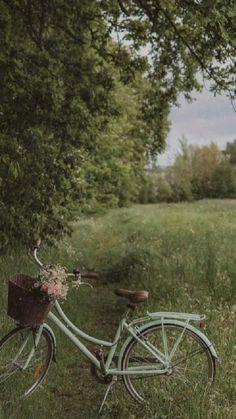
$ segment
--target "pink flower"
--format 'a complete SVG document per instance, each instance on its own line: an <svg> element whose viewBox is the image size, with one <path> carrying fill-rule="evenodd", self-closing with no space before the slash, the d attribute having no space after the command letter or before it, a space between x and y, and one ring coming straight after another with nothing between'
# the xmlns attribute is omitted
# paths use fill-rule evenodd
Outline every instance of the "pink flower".
<svg viewBox="0 0 236 419"><path fill-rule="evenodd" d="M40 282L36 282L34 286L36 288L40 289L44 295L46 294L50 300L63 299L65 299L68 290L68 286L66 283L66 278L67 280L66 274L64 268L57 266L56 265L55 269L47 270L43 270L41 271L39 276Z"/></svg>

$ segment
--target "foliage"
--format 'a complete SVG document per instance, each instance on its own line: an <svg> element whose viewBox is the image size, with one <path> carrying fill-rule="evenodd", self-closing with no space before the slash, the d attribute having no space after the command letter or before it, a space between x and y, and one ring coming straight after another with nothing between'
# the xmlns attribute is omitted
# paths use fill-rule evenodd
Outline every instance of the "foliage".
<svg viewBox="0 0 236 419"><path fill-rule="evenodd" d="M188 189L189 195L186 193L184 199L189 200L191 196L195 198L211 197L214 193L213 187L211 181L215 171L223 160L223 156L217 145L213 144L206 146L192 146L185 143L186 151L178 156L173 166L174 172L177 178L179 177L184 183L188 182ZM183 165L188 167L188 171L180 172Z"/></svg>
<svg viewBox="0 0 236 419"><path fill-rule="evenodd" d="M148 173L149 185L152 185L148 192L145 186L142 194L146 193L146 202L168 202L191 201L195 199L210 198L228 198L236 196L236 166L232 163L234 158L229 156L229 151L235 143L229 143L223 152L213 143L208 146L202 146L188 145L185 138L180 142L181 150L177 156L173 165L166 168L155 168Z"/></svg>
<svg viewBox="0 0 236 419"><path fill-rule="evenodd" d="M184 0L159 1L131 0L126 1L120 0L111 2L106 6L113 9L115 4L119 3L120 10L116 12L116 23L123 34L124 38L131 42L132 46L138 51L143 47L148 47L150 57L152 61L149 74L153 82L153 86L160 84L163 97L168 96L169 101L175 101L180 90L189 98L189 93L195 87L200 87L195 75L199 70L203 71L205 77L210 79L213 83L212 87L213 91L229 90L233 98L235 86L235 71L234 58L236 53L235 24L235 16L236 12L234 0L227 1L223 0L210 0L206 1ZM108 2L100 1L103 5Z"/></svg>
<svg viewBox="0 0 236 419"><path fill-rule="evenodd" d="M42 2L16 2L1 2L1 32L2 46L0 54L1 120L0 156L1 160L1 244L2 248L13 238L19 243L29 243L39 235L46 236L59 235L63 231L70 216L68 209L75 198L79 176L79 166L84 154L84 149L88 148L95 131L102 127L111 109L109 91L112 85L112 75L106 65L96 53L94 48L89 48L89 22L95 23L95 3L80 2L76 9L71 9L71 5L55 1L47 5Z"/></svg>
<svg viewBox="0 0 236 419"><path fill-rule="evenodd" d="M223 152L227 159L231 164L236 165L236 140L232 141L234 142L228 142L224 151Z"/></svg>
<svg viewBox="0 0 236 419"><path fill-rule="evenodd" d="M0 138L0 177L1 181L0 198L0 245L3 250L14 240L18 244L30 244L40 236L55 240L68 230L68 221L71 219L76 201L80 202L80 212L89 208L95 209L100 205L120 204L134 199L137 183L144 165L145 144L139 139L140 129L137 119L139 113L139 106L132 89L127 87L122 99L116 98L122 86L118 85L118 73L114 74L114 66L103 58L103 50L110 52L117 48L111 43L97 2L75 1L62 5L59 0L51 2L20 2L16 0L12 2L1 1L1 32L2 46L0 54L1 91L0 112L1 133ZM128 97L130 97L133 109L129 109ZM129 181L130 191L125 192Z"/></svg>
<svg viewBox="0 0 236 419"><path fill-rule="evenodd" d="M94 212L100 208L103 208L126 205L133 201L137 200L144 176L145 156L148 140L144 127L144 123L140 115L139 102L136 97L142 95L145 88L145 84L141 77L137 77L130 86L125 86L121 83L116 83L114 90L114 96L118 109L120 110L119 115L111 119L105 132L99 134L96 139L95 149L95 153L90 154L88 153L81 167L81 171L83 176L83 184L81 193L80 206L88 213Z"/></svg>

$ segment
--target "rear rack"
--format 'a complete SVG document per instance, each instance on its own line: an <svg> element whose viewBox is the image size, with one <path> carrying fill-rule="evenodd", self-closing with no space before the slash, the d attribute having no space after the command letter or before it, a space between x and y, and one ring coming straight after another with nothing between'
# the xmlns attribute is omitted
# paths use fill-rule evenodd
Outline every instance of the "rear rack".
<svg viewBox="0 0 236 419"><path fill-rule="evenodd" d="M204 320L206 316L197 314L172 312L152 312L154 313L147 312L148 317L152 319L152 320L161 319L183 319L187 321L199 321Z"/></svg>

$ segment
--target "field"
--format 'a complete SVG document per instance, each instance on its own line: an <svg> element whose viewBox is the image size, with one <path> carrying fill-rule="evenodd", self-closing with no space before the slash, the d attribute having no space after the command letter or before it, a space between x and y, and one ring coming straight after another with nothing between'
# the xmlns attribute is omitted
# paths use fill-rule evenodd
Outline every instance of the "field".
<svg viewBox="0 0 236 419"><path fill-rule="evenodd" d="M119 384L108 398L102 414L101 418L154 419L200 418L222 419L236 417L236 379L235 375L236 351L236 201L230 200L219 201L215 200L188 204L139 205L130 208L113 210L103 216L83 219L77 222L73 227L74 234L59 244L58 249L44 249L41 257L49 261L58 262L70 269L78 266L100 272L100 280L93 280L94 289L82 288L78 291L71 291L64 307L72 319L89 333L101 338L111 339L124 306L124 302L113 294L113 289L119 286L137 289L148 289L150 293L149 311L183 311L207 314L207 335L214 343L221 361L217 366L217 375L216 382L200 406L193 400L181 403L177 402L174 395L168 395L161 406L154 399L144 406L136 405L126 393L124 388ZM96 418L98 409L106 387L98 382L90 375L88 363L64 337L55 330L58 343L57 363L53 365L42 388L30 398L14 405L2 406L0 412L0 419L33 419ZM6 279L16 272L36 274L35 265L27 259L26 255L19 251L17 255L5 257L1 262L1 292L0 296L1 312L0 316L1 336L14 326L14 322L6 317ZM146 308L143 304L138 313L143 314Z"/></svg>

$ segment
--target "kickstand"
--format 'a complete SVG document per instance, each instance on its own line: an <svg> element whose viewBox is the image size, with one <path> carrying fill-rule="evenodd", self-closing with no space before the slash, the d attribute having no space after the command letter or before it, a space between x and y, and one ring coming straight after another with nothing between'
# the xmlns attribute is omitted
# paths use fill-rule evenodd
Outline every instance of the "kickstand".
<svg viewBox="0 0 236 419"><path fill-rule="evenodd" d="M112 380L109 384L106 390L104 397L100 406L100 408L98 414L100 414L101 413L106 400L108 395L110 391L112 391L114 386L117 382L117 378L115 375Z"/></svg>

